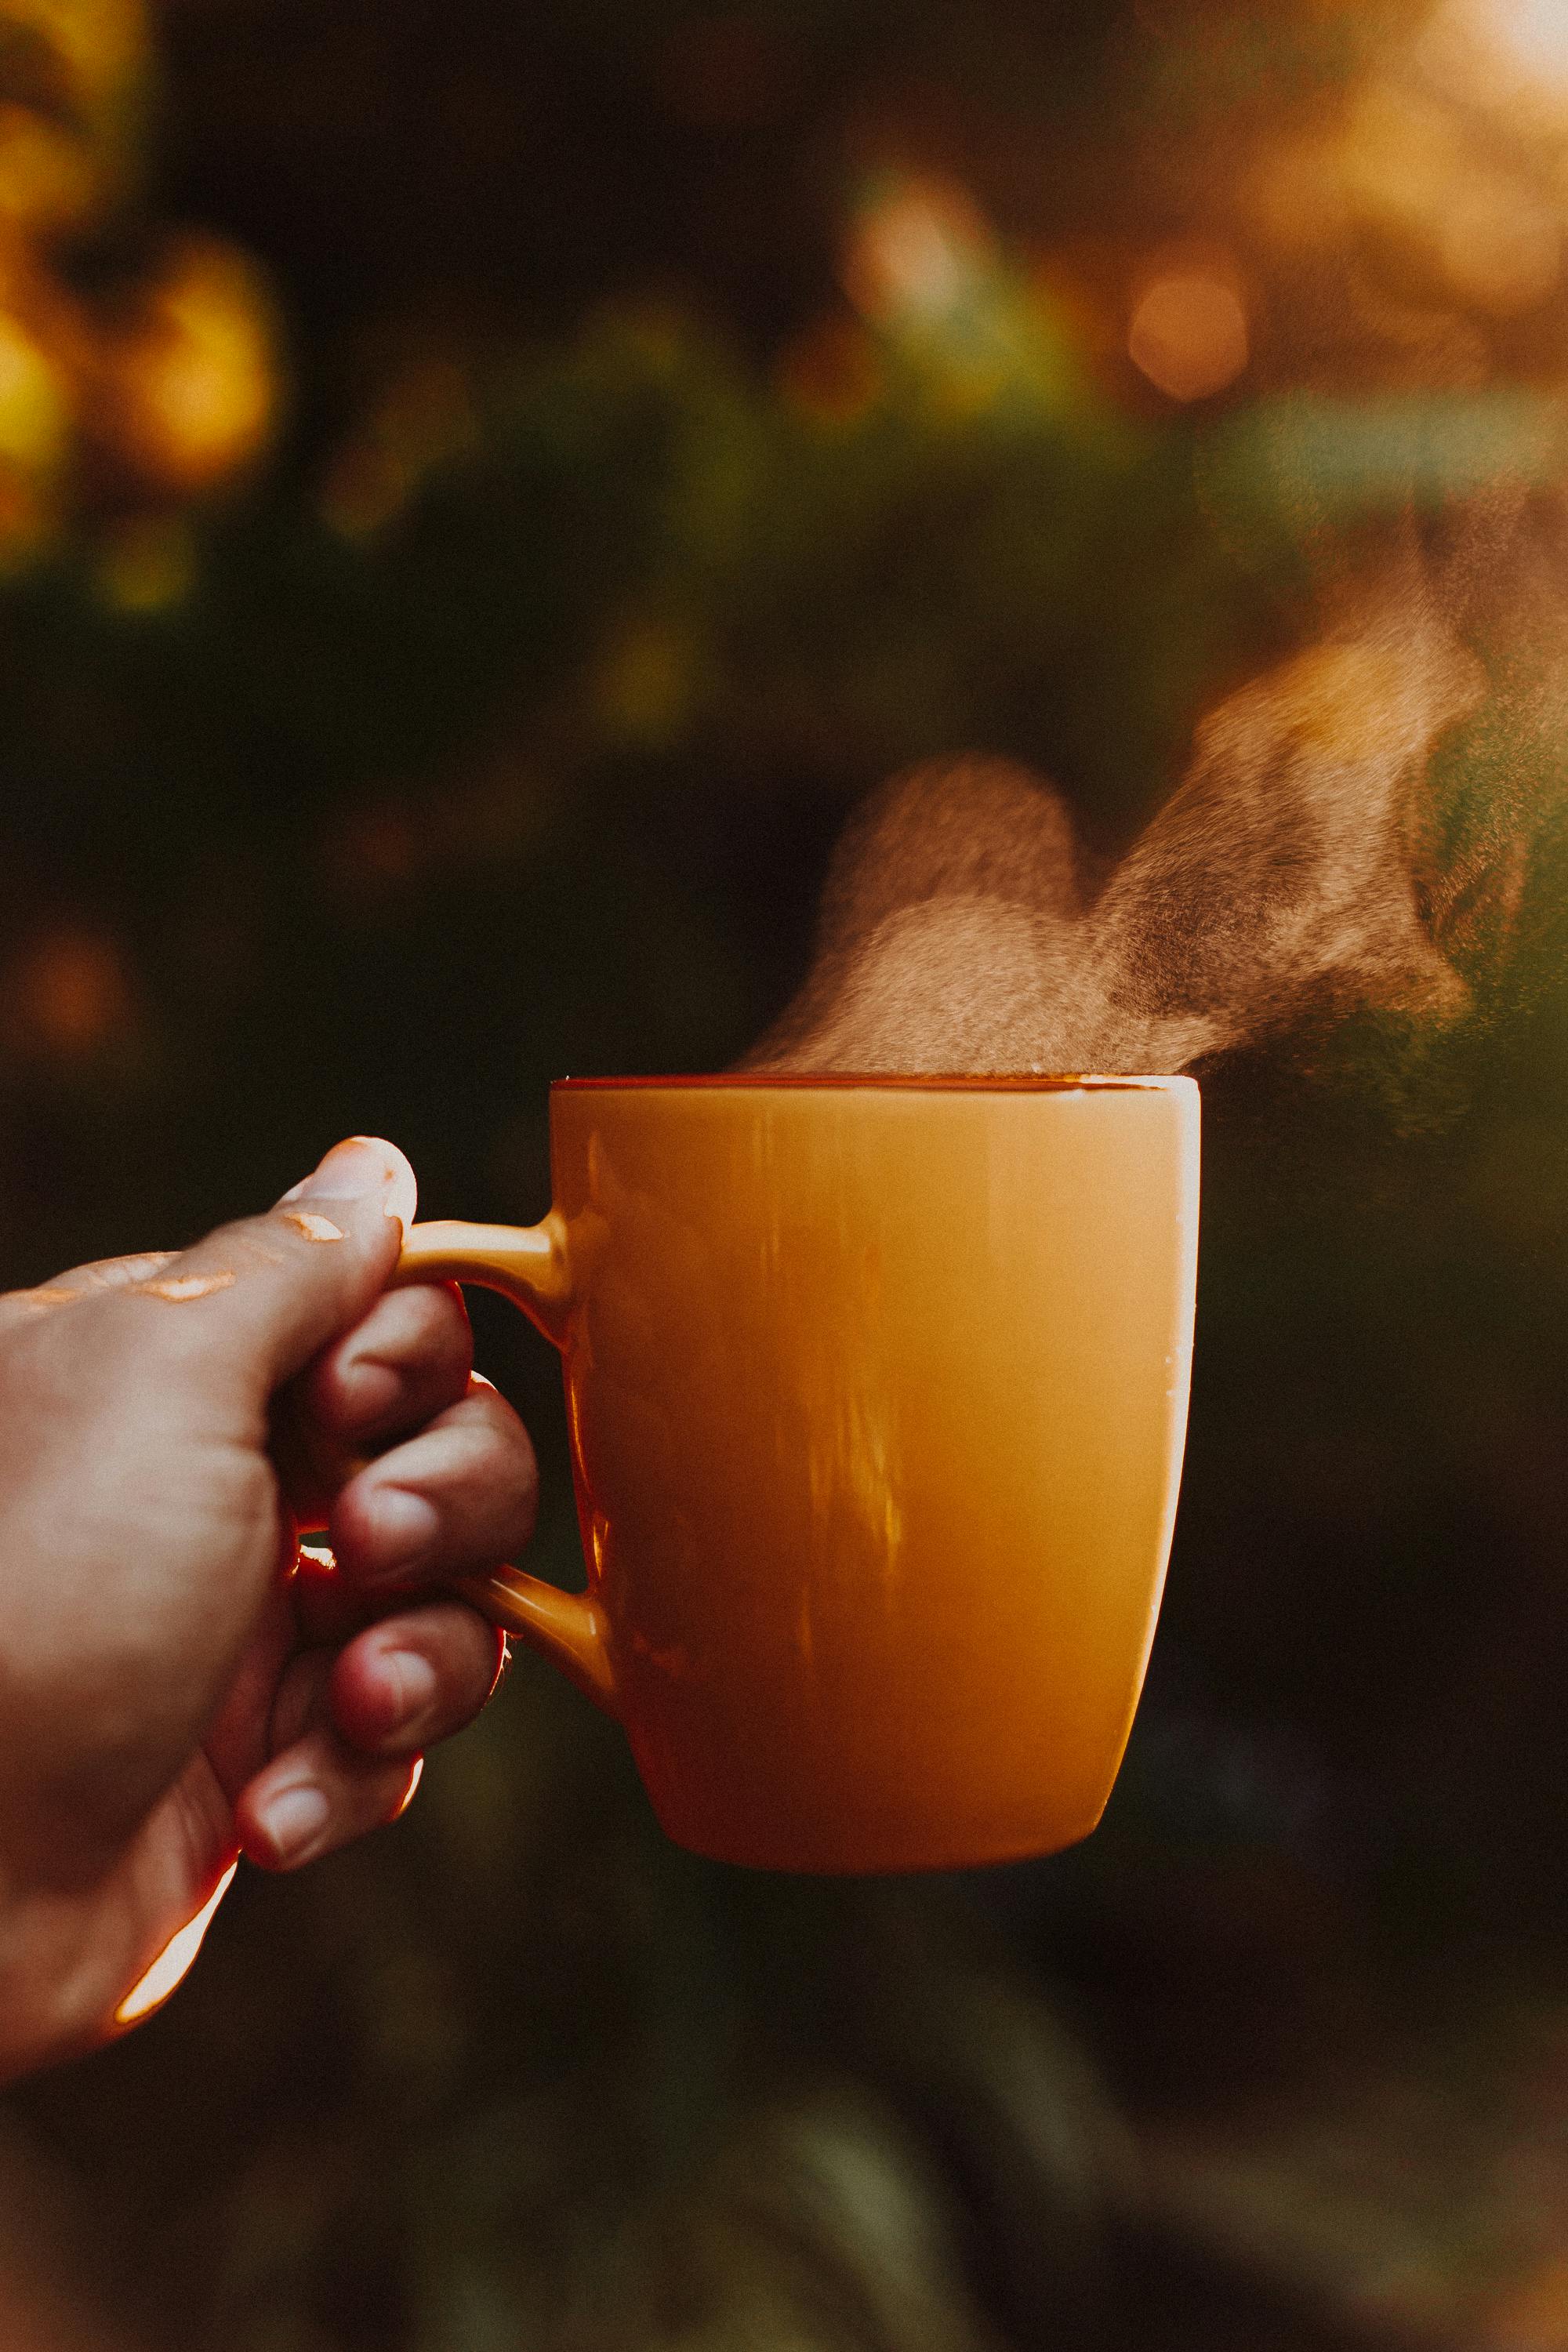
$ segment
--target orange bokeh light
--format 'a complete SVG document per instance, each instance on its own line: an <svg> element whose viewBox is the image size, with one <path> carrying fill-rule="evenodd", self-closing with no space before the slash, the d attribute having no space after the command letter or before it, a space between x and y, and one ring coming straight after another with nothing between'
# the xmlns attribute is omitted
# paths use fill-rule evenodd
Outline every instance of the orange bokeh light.
<svg viewBox="0 0 1568 2352"><path fill-rule="evenodd" d="M1249 356L1248 321L1241 295L1233 278L1212 267L1179 263L1153 277L1142 290L1133 308L1128 336L1128 355L1147 379L1170 398L1184 403L1209 396L1225 388L1245 371Z"/></svg>
<svg viewBox="0 0 1568 2352"><path fill-rule="evenodd" d="M160 488L187 495L213 488L258 454L267 443L279 399L279 374L269 307L257 274L243 257L213 240L188 239L172 252L159 274L140 295L129 323L105 338L100 366L100 429L117 458Z"/></svg>
<svg viewBox="0 0 1568 2352"><path fill-rule="evenodd" d="M65 926L41 936L22 950L9 975L5 991L5 1027L14 1050L61 1059L81 1058L128 1033L134 1022L133 994L122 955L112 938L79 926Z"/></svg>

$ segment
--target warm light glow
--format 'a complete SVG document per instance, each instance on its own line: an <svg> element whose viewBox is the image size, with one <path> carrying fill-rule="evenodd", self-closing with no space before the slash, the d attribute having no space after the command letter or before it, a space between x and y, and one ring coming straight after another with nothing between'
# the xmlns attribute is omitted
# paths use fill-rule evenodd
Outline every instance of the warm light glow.
<svg viewBox="0 0 1568 2352"><path fill-rule="evenodd" d="M1354 212L1384 227L1427 241L1455 196L1467 184L1476 166L1450 107L1428 96L1376 80L1361 92L1346 119L1337 160L1346 197Z"/></svg>
<svg viewBox="0 0 1568 2352"><path fill-rule="evenodd" d="M1522 75L1538 81L1568 85L1568 12L1562 0L1481 0L1469 11L1479 31L1484 31L1499 50Z"/></svg>
<svg viewBox="0 0 1568 2352"><path fill-rule="evenodd" d="M1540 305L1553 291L1562 271L1562 233L1556 219L1523 189L1508 182L1478 179L1456 188L1441 219L1440 251L1447 275L1462 293L1497 314L1511 315Z"/></svg>
<svg viewBox="0 0 1568 2352"><path fill-rule="evenodd" d="M1417 61L1432 80L1463 99L1492 100L1535 91L1541 96L1568 98L1568 9L1562 0L1453 0L1432 18L1417 47Z"/></svg>
<svg viewBox="0 0 1568 2352"><path fill-rule="evenodd" d="M34 233L85 225L123 184L126 133L150 47L144 0L6 0L4 16L6 38L23 65L6 75L14 94L0 103L0 217Z"/></svg>
<svg viewBox="0 0 1568 2352"><path fill-rule="evenodd" d="M50 932L26 948L9 975L6 990L6 1027L20 1050L70 1056L89 1053L129 1033L134 1024L134 1004L129 975L116 942L107 935L73 926Z"/></svg>
<svg viewBox="0 0 1568 2352"><path fill-rule="evenodd" d="M1554 211L1523 175L1499 172L1467 131L1465 112L1444 98L1389 81L1375 81L1362 92L1342 130L1337 157L1341 184L1352 214L1395 242L1394 250L1419 251L1425 268L1436 265L1463 301L1507 317L1537 307L1554 291L1562 274L1562 225ZM1500 71L1496 51L1479 47L1474 26L1449 16L1436 20L1418 57L1428 81L1451 84L1454 95L1515 108L1528 97Z"/></svg>
<svg viewBox="0 0 1568 2352"><path fill-rule="evenodd" d="M1249 352L1247 314L1234 283L1215 272L1189 267L1156 278L1137 300L1127 341L1130 357L1149 381L1173 399L1186 402L1211 395L1235 380L1247 366Z"/></svg>
<svg viewBox="0 0 1568 2352"><path fill-rule="evenodd" d="M0 456L29 470L44 470L55 465L64 453L68 422L65 402L54 370L44 352L15 318L0 315Z"/></svg>
<svg viewBox="0 0 1568 2352"><path fill-rule="evenodd" d="M142 0L8 0L7 16L34 21L66 72L72 95L81 106L99 104L122 88L140 68L148 44L147 11Z"/></svg>
<svg viewBox="0 0 1568 2352"><path fill-rule="evenodd" d="M89 216L99 197L100 177L87 144L70 130L16 104L0 104L0 219L28 231L55 230Z"/></svg>
<svg viewBox="0 0 1568 2352"><path fill-rule="evenodd" d="M108 343L103 379L102 428L117 456L160 486L188 493L208 488L256 456L267 441L277 401L277 373L268 306L256 274L242 257L213 241L190 239L174 253L147 293L134 326Z"/></svg>
<svg viewBox="0 0 1568 2352"><path fill-rule="evenodd" d="M204 1908L178 1932L115 2011L115 2021L122 2026L139 2022L171 1996L193 1966L208 1928L237 1872L237 1861L229 1865Z"/></svg>
<svg viewBox="0 0 1568 2352"><path fill-rule="evenodd" d="M869 319L885 324L905 319L930 325L954 312L969 296L992 259L993 241L984 219L967 193L957 184L933 178L900 182L893 191L868 205L861 214L843 260L842 279L853 303Z"/></svg>
<svg viewBox="0 0 1568 2352"><path fill-rule="evenodd" d="M1495 12L1500 36L1523 65L1538 76L1568 80L1568 17L1560 0L1496 0Z"/></svg>

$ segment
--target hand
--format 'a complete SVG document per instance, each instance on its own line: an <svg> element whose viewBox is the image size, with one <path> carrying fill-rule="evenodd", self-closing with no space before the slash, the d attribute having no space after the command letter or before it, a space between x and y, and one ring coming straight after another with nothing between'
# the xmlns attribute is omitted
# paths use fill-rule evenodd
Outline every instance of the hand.
<svg viewBox="0 0 1568 2352"><path fill-rule="evenodd" d="M392 1146L355 1138L267 1215L223 1228L185 1254L109 1261L0 1299L0 2077L95 2044L131 2019L151 1967L219 1891L240 1850L269 1869L293 1868L396 1816L412 1794L424 1748L471 1718L494 1685L504 1653L497 1632L461 1601L422 1590L497 1564L529 1538L536 1500L533 1454L518 1417L472 1370L468 1321L455 1287L427 1285L385 1291L416 1199L412 1171ZM306 1465L384 1449L330 1499ZM326 1521L338 1565L299 1555L299 1528Z"/></svg>

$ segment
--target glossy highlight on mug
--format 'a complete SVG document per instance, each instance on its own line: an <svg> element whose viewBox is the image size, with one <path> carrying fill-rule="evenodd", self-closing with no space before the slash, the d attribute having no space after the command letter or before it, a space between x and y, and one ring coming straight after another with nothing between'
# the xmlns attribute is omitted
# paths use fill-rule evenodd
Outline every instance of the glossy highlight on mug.
<svg viewBox="0 0 1568 2352"><path fill-rule="evenodd" d="M1186 1077L820 1078L738 1073L710 1079L563 1080L551 1096L554 1207L539 1228L420 1225L409 1235L400 1278L448 1276L488 1284L519 1302L562 1350L588 1590L569 1595L511 1569L467 1587L476 1603L547 1654L624 1725L659 1820L679 1842L729 1862L820 1872L952 1867L1053 1850L1093 1828L1114 1778L1142 1682L1171 1538L1184 1433L1195 1273L1199 1107Z"/></svg>

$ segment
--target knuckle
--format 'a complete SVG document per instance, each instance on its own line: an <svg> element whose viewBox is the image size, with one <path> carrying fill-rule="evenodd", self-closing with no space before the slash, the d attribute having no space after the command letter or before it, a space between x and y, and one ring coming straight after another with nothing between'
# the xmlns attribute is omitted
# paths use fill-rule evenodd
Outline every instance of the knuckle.
<svg viewBox="0 0 1568 2352"><path fill-rule="evenodd" d="M466 1403L477 1431L481 1432L489 1442L532 1475L536 1468L534 1448L528 1428L514 1406L479 1376L471 1376Z"/></svg>
<svg viewBox="0 0 1568 2352"><path fill-rule="evenodd" d="M352 1362L372 1358L389 1366L416 1366L462 1380L471 1365L471 1335L465 1308L450 1286L416 1285L384 1292L344 1347L345 1360Z"/></svg>
<svg viewBox="0 0 1568 2352"><path fill-rule="evenodd" d="M468 1314L460 1286L454 1281L409 1285L402 1295L419 1301L434 1327L457 1344L471 1349L471 1330Z"/></svg>
<svg viewBox="0 0 1568 2352"><path fill-rule="evenodd" d="M472 1337L467 1312L454 1286L420 1285L387 1296L406 1303L410 1344L432 1364L460 1381L469 1375L472 1360Z"/></svg>
<svg viewBox="0 0 1568 2352"><path fill-rule="evenodd" d="M291 1251L303 1245L301 1235L286 1223L281 1210L275 1210L231 1221L213 1230L200 1245L205 1249L232 1253L240 1257L255 1257L277 1263L285 1250Z"/></svg>
<svg viewBox="0 0 1568 2352"><path fill-rule="evenodd" d="M512 1526L520 1510L531 1514L539 1485L537 1460L531 1441L521 1419L508 1408L508 1419L472 1432L454 1466L454 1474Z"/></svg>
<svg viewBox="0 0 1568 2352"><path fill-rule="evenodd" d="M447 1661L447 1677L453 1694L468 1712L477 1706L492 1685L498 1671L498 1651L502 1640L500 1631L469 1605L460 1601L448 1604L444 1651Z"/></svg>

